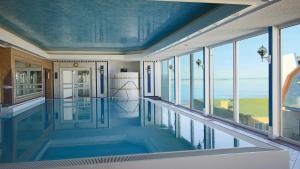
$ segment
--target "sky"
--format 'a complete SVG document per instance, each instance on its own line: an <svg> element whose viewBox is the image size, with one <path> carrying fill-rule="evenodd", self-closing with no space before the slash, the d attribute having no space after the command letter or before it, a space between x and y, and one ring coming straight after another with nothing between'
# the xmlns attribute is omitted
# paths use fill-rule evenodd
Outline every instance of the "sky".
<svg viewBox="0 0 300 169"><path fill-rule="evenodd" d="M297 25L289 27L282 29L281 34L281 51L282 55L291 54L289 53L294 53L297 55L295 56L300 56L300 24L298 25Z"/></svg>

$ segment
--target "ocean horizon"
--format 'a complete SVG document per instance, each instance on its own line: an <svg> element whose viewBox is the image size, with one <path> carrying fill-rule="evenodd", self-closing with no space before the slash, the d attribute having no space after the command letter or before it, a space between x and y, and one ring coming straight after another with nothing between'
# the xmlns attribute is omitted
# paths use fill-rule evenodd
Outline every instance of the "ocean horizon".
<svg viewBox="0 0 300 169"><path fill-rule="evenodd" d="M239 81L239 94L240 98L268 98L268 78L240 78ZM218 78L220 79L215 79L213 80L214 90L214 99L232 99L233 97L233 79L227 78ZM182 79L180 80L181 86L181 99L187 100L189 99L190 87L190 80L188 79ZM204 83L203 79L195 79L194 82L194 98L203 98L203 83Z"/></svg>

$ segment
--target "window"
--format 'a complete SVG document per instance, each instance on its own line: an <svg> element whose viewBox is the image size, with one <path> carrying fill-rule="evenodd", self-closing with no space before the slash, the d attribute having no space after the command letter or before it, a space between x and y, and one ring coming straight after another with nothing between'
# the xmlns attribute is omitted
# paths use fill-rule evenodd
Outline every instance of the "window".
<svg viewBox="0 0 300 169"><path fill-rule="evenodd" d="M24 62L18 61L15 62L16 70L16 96L19 97L37 93L41 93L43 91L42 76L42 70L41 66L36 65Z"/></svg>
<svg viewBox="0 0 300 169"><path fill-rule="evenodd" d="M173 58L166 60L165 60L161 62L162 68L162 99L168 101L175 103L175 61L174 56Z"/></svg>
<svg viewBox="0 0 300 169"><path fill-rule="evenodd" d="M175 63L175 57L171 57L173 58L169 59L169 84L170 84L169 89L170 96L169 97L169 101L175 103L176 98L175 93L175 68L176 70Z"/></svg>
<svg viewBox="0 0 300 169"><path fill-rule="evenodd" d="M186 107L190 107L190 55L186 55L179 57L179 61L180 67L179 65L180 71L179 69L180 73L179 73L180 75L179 80L180 80L179 84L180 96L180 100L179 104L180 104Z"/></svg>
<svg viewBox="0 0 300 169"><path fill-rule="evenodd" d="M162 90L161 89L162 93L162 99L165 100L169 100L169 86L168 81L169 83L168 72L168 61L162 61L161 64L162 62L161 66L162 65Z"/></svg>
<svg viewBox="0 0 300 169"><path fill-rule="evenodd" d="M213 87L213 107L214 105L213 111L213 115L227 119L233 120L233 44L225 44L227 45L220 46L212 49L213 55L212 59L213 73L213 81L212 79Z"/></svg>
<svg viewBox="0 0 300 169"><path fill-rule="evenodd" d="M262 45L268 49L268 34L264 34L243 40L239 42L239 119L240 123L249 126L254 127L261 130L268 130L268 123L269 122L268 113L268 63L265 59L263 62L257 52L257 51Z"/></svg>
<svg viewBox="0 0 300 169"><path fill-rule="evenodd" d="M204 61L203 51L199 51L199 52L194 53L192 59L193 57L192 64L192 72L193 70L192 77L192 100L192 108L197 110L201 110L202 111L205 105L204 104L204 69L203 64L204 66L203 59Z"/></svg>
<svg viewBox="0 0 300 169"><path fill-rule="evenodd" d="M282 134L283 136L293 140L300 141L300 131L299 127L300 115L299 117L300 111L300 68L299 64L300 48L299 42L300 36L300 25L296 25L294 26L288 27L281 30L281 62L282 66L281 71L282 98Z"/></svg>

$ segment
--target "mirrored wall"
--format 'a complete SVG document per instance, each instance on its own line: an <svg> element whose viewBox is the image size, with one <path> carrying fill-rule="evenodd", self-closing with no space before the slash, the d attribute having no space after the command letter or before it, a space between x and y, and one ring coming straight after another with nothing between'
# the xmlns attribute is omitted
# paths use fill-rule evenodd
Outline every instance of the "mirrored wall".
<svg viewBox="0 0 300 169"><path fill-rule="evenodd" d="M38 65L28 63L21 61L17 61L15 62L16 72L16 96L19 97L23 97L29 95L43 92L43 84L42 67Z"/></svg>

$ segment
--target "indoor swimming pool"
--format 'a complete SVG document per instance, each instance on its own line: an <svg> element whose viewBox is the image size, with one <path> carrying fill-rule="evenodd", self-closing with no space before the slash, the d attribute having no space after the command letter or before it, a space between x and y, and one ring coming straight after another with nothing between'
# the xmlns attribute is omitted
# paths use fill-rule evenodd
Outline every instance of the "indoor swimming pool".
<svg viewBox="0 0 300 169"><path fill-rule="evenodd" d="M244 149L248 150L257 148L257 144L230 134L214 127L204 123L203 120L195 118L182 112L170 109L166 106L143 99L131 101L121 100L113 100L101 98L82 98L77 100L67 99L62 99L46 100L22 112L18 112L18 116L13 116L9 114L2 114L1 119L1 152L0 156L1 162L0 167L9 163L17 164L21 162L31 162L55 160L64 160L101 157L146 154L198 151Z"/></svg>

